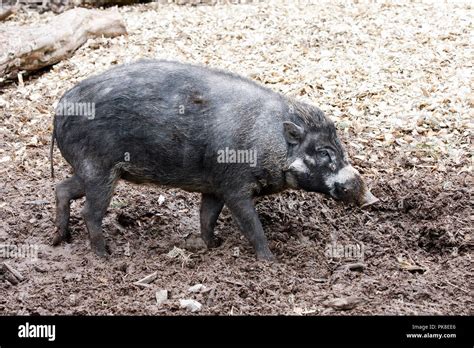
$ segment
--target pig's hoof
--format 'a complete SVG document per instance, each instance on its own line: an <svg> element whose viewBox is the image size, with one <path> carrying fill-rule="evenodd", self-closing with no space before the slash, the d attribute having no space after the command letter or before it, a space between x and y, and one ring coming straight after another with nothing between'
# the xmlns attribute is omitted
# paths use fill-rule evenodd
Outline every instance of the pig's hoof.
<svg viewBox="0 0 474 348"><path fill-rule="evenodd" d="M59 245L60 244L64 241L68 243L70 243L72 239L71 235L69 232L69 231L64 232L64 233L57 231L54 236L52 241L52 245L55 246Z"/></svg>
<svg viewBox="0 0 474 348"><path fill-rule="evenodd" d="M104 258L108 257L109 254L108 254L105 242L101 242L103 243L98 243L94 245L93 243L92 248L92 249L96 255L102 258Z"/></svg>
<svg viewBox="0 0 474 348"><path fill-rule="evenodd" d="M63 238L59 233L56 233L53 238L52 243L53 246L57 246L58 245L62 242Z"/></svg>
<svg viewBox="0 0 474 348"><path fill-rule="evenodd" d="M219 237L215 236L214 235L211 239L206 242L205 240L208 249L211 249L219 247L223 243L223 239Z"/></svg>
<svg viewBox="0 0 474 348"><path fill-rule="evenodd" d="M276 262L277 260L277 258L269 251L267 252L265 252L257 253L257 258L259 261Z"/></svg>
<svg viewBox="0 0 474 348"><path fill-rule="evenodd" d="M95 249L93 250L96 255L102 258L104 258L108 257L108 254L105 248L103 249Z"/></svg>

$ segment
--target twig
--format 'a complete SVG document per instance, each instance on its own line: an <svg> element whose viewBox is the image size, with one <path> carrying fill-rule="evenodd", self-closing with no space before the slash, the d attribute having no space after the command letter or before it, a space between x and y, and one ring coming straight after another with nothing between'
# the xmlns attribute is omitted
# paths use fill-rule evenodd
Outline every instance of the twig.
<svg viewBox="0 0 474 348"><path fill-rule="evenodd" d="M212 287L208 297L206 301L206 306L210 306L214 303L214 299L216 290L215 286L213 289Z"/></svg>
<svg viewBox="0 0 474 348"><path fill-rule="evenodd" d="M446 280L445 282L449 285L454 287L464 292L469 294L470 293L469 291L454 284L453 284L450 282Z"/></svg>
<svg viewBox="0 0 474 348"><path fill-rule="evenodd" d="M240 286L244 286L244 284L240 282L232 280L226 279L224 279L225 282L236 285Z"/></svg>
<svg viewBox="0 0 474 348"><path fill-rule="evenodd" d="M345 264L338 267L338 269L347 269L353 271L363 271L361 270L365 269L366 265L362 263L348 263L350 264Z"/></svg>
<svg viewBox="0 0 474 348"><path fill-rule="evenodd" d="M146 288L151 286L150 283L154 281L157 277L158 276L158 272L153 272L153 273L149 275L134 283L136 285L142 287L146 287Z"/></svg>
<svg viewBox="0 0 474 348"><path fill-rule="evenodd" d="M23 275L18 271L12 267L12 266L7 263L9 262L5 262L3 263L6 269L20 282L24 280L25 279Z"/></svg>

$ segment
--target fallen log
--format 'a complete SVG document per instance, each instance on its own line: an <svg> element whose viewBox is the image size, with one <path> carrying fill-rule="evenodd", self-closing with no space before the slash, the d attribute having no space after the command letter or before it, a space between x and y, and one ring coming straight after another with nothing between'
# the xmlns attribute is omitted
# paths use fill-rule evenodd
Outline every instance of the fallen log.
<svg viewBox="0 0 474 348"><path fill-rule="evenodd" d="M17 5L14 5L10 6L5 6L1 7L0 5L0 21L2 21L6 19L11 15L15 13L18 9L18 7ZM0 3L1 5L1 1Z"/></svg>
<svg viewBox="0 0 474 348"><path fill-rule="evenodd" d="M65 12L55 18L48 24L38 27L9 27L0 29L0 82L9 79L15 79L20 71L31 72L57 63L69 57L90 38L103 36L110 37L127 34L125 25L120 15L116 10L108 11L93 10L81 8L76 8Z"/></svg>

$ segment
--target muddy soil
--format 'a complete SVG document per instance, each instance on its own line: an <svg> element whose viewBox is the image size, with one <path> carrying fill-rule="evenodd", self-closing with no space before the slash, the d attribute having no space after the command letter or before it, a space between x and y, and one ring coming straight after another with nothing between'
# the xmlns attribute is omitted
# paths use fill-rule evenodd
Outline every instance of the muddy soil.
<svg viewBox="0 0 474 348"><path fill-rule="evenodd" d="M238 231L228 211L224 210L219 220L216 233L225 241L218 249L206 250L197 244L199 195L171 189L120 183L104 223L104 230L112 253L108 260L99 259L89 249L87 234L80 212L81 201L73 203L71 222L73 242L59 247L49 247L53 232L52 179L15 173L16 181L4 186L2 195L18 209L2 213L3 226L2 241L15 244L36 244L40 246L37 260L16 258L9 261L27 279L14 286L5 280L0 281L0 312L7 314L185 314L186 310L180 308L179 299L194 299L203 304L201 314L469 314L472 308L472 297L469 292L472 244L469 234L472 223L471 183L467 174L448 178L421 171L414 174L408 170L389 177L380 177L372 180L373 191L382 201L367 209L343 206L318 194L292 191L259 199L257 207L272 249L279 259L277 263L257 262L248 243ZM354 297L359 298L354 308L342 311L329 305L331 298ZM149 287L143 288L133 283L154 272L159 274ZM169 299L159 307L154 294L161 289L169 290ZM205 290L193 294L187 290L195 284L204 284ZM363 263L364 269L349 270L344 264ZM66 165L56 171L66 175ZM183 250L169 254L175 247Z"/></svg>

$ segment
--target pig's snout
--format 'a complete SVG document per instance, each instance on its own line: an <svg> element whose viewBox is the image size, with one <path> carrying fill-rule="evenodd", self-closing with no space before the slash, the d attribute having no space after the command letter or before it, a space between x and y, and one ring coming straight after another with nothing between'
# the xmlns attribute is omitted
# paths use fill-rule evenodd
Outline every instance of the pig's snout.
<svg viewBox="0 0 474 348"><path fill-rule="evenodd" d="M326 182L330 189L330 194L334 199L343 201L347 203L354 203L362 207L370 206L379 200L368 190L364 181L358 171L351 166L347 166L343 168Z"/></svg>
<svg viewBox="0 0 474 348"><path fill-rule="evenodd" d="M336 183L335 182L332 197L338 200L341 200L347 203L354 203L358 205L363 208L376 203L379 199L372 194L366 186L361 177L357 177L353 182L340 183Z"/></svg>

